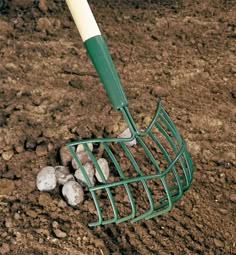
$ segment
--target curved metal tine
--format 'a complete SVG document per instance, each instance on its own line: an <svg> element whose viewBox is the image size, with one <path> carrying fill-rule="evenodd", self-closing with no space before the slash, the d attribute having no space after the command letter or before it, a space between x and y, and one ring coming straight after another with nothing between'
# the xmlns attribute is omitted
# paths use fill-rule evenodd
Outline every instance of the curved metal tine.
<svg viewBox="0 0 236 255"><path fill-rule="evenodd" d="M158 119L162 109L161 101L159 101L153 117L147 128L146 128L144 132L138 131L137 130L137 135L142 137L146 136L153 126L157 119Z"/></svg>
<svg viewBox="0 0 236 255"><path fill-rule="evenodd" d="M146 193L147 197L149 201L150 207L149 211L144 214L142 214L134 218L131 222L135 222L146 217L148 215L152 213L154 209L154 202L152 196L152 195L145 180L141 179L140 181L142 184ZM130 160L136 172L141 176L143 176L144 175L141 170L132 154L129 150L125 144L126 143L121 143L121 145L127 156Z"/></svg>
<svg viewBox="0 0 236 255"><path fill-rule="evenodd" d="M156 137L155 137L151 131L149 131L149 135L151 138L159 148L164 156L168 163L169 164L171 164L172 161L166 150ZM172 171L176 179L178 186L174 186L177 188L179 187L178 197L173 198L177 200L182 196L183 192L181 181L177 172L174 166L172 167ZM162 199L159 199L159 202L163 201L163 197ZM173 187L172 186L170 190L172 191ZM173 196L173 193L172 194Z"/></svg>
<svg viewBox="0 0 236 255"><path fill-rule="evenodd" d="M177 142L179 146L183 146L184 142L182 138L176 128L174 124L171 120L170 118L164 109L162 109L163 116L161 115L160 114L160 118L165 125L170 131L173 136L175 137ZM190 180L192 179L191 176L192 174L190 170L191 169L193 168L190 166L192 168L187 167L187 170L182 160L180 160L180 163L183 169L185 175L189 174L188 175L189 178L190 176ZM175 154L177 149L174 143L169 143L171 144L173 149L175 152ZM164 132L163 135L166 134L166 137L169 141L172 140L166 132ZM188 155L188 160L185 157L185 161L192 161L191 160L189 154ZM160 128L163 130L159 123L158 123ZM187 180L188 182L188 180L187 176L185 176ZM186 184L189 186L190 183ZM162 132L160 129L159 130Z"/></svg>
<svg viewBox="0 0 236 255"><path fill-rule="evenodd" d="M145 152L148 156L155 168L158 173L161 173L160 169L154 157L149 149L140 137L136 137L136 138L144 150ZM168 191L168 187L167 183L165 179L165 176L164 176L160 178L160 179L165 190L166 191L169 203L169 207L164 210L164 212L165 212L169 211L172 207L173 205L172 201L172 197L170 195ZM145 214L145 218L149 218L149 216L151 216L153 211L156 210L156 206L155 208L153 203L153 208L154 210L150 213L149 214L147 213Z"/></svg>
<svg viewBox="0 0 236 255"><path fill-rule="evenodd" d="M131 192L127 183L125 183L123 184L128 195L130 204L131 206L132 211L130 215L123 217L118 219L116 223L120 223L126 221L135 217L136 212L136 208L133 196ZM113 153L109 147L106 143L102 143L102 144L104 147L110 158L114 164L121 178L121 179L125 179L124 173L120 167L120 166Z"/></svg>
<svg viewBox="0 0 236 255"><path fill-rule="evenodd" d="M186 145L177 131L172 122L171 122L172 124L170 124L170 119L168 118L169 119L163 118L160 114L160 118L165 125L174 137L176 140L179 146L182 147ZM160 130L160 131L164 136L169 143L173 150L174 150L175 154L177 154L179 150L177 148L172 139L160 123L156 122L155 124L156 128ZM190 184L188 178L189 173L187 173L188 171L186 168L185 164L184 164L182 159L180 157L179 161L180 163L188 185ZM168 116L166 113L166 117Z"/></svg>
<svg viewBox="0 0 236 255"><path fill-rule="evenodd" d="M103 189L105 189L109 198L114 215L113 219L106 220L102 220L102 223L100 223L100 221L93 223L92 222L93 226L104 224L102 225L113 223L117 221L118 217L118 211L116 206L115 201L111 192L110 188L106 187ZM101 169L97 162L97 161L93 154L90 150L87 144L84 145L84 146L88 154L99 174L103 182L106 183L106 181ZM101 209L98 202L99 209L100 208L98 212L98 216L99 218L99 213L101 213ZM97 204L95 203L96 208L97 208ZM97 202L97 199L96 200Z"/></svg>
<svg viewBox="0 0 236 255"><path fill-rule="evenodd" d="M155 212L150 215L149 215L144 219L149 219L160 215L165 213L171 210L173 206L174 202L173 198L171 197L169 189L167 183L164 183L163 185L165 189L167 196L168 200L169 201L164 204L166 205L162 204L158 205L160 206L155 207L155 208ZM156 211L157 210L161 209L161 208L165 207L166 207L166 208L159 211Z"/></svg>
<svg viewBox="0 0 236 255"><path fill-rule="evenodd" d="M176 154L183 149L183 153L182 154L185 158L186 163L187 161L187 160L184 153L186 152L185 142L182 139L182 145L180 144L178 144L182 147L178 150L176 146L172 140L172 139L162 126L158 123L157 122L156 126L161 132L167 140L175 153ZM179 162L181 166L182 172L183 170L183 175L180 175L180 178L182 181L184 176L184 179L187 187L188 186L190 185L190 178L191 172L188 166L184 163L182 158L180 156L179 161ZM183 182L182 183L183 185Z"/></svg>
<svg viewBox="0 0 236 255"><path fill-rule="evenodd" d="M190 178L189 178L191 173L190 171L181 158L180 156L179 161L179 162L181 166L182 172L183 170L183 175L179 176L182 177L184 175L187 186L191 185L190 184ZM178 152L182 149L178 150L176 146L173 142L171 138L168 134L158 122L157 125L157 126L162 133L165 137L176 154L178 154ZM184 153L186 150L185 146L185 142L183 140L182 143L181 147L184 148L182 155L184 155ZM186 157L185 160L186 162Z"/></svg>
<svg viewBox="0 0 236 255"><path fill-rule="evenodd" d="M184 155L186 161L187 167L189 171L189 176L190 180L189 178L190 184L193 178L193 173L194 169L193 168L193 164L189 153L186 148ZM191 170L192 168L192 172Z"/></svg>

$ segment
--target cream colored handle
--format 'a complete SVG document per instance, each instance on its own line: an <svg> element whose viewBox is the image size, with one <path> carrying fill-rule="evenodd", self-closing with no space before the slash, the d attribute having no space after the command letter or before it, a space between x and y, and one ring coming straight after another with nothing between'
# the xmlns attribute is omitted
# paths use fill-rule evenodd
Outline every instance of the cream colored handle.
<svg viewBox="0 0 236 255"><path fill-rule="evenodd" d="M93 37L101 34L100 30L97 24L93 14L87 0L66 0L69 9L76 25L82 38L83 42Z"/></svg>

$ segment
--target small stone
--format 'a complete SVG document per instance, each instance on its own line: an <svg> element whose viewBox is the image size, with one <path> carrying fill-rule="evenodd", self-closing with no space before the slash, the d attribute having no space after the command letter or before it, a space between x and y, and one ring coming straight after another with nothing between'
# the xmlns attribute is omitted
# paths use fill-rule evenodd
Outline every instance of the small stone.
<svg viewBox="0 0 236 255"><path fill-rule="evenodd" d="M214 238L214 243L216 247L220 248L224 247L224 243L220 240L216 238Z"/></svg>
<svg viewBox="0 0 236 255"><path fill-rule="evenodd" d="M103 182L107 181L109 177L110 171L109 167L108 162L105 158L101 158L97 160L97 162L99 166L104 178L105 178L105 181L103 181L103 179L98 170L97 168L96 171L95 175L97 179L99 182Z"/></svg>
<svg viewBox="0 0 236 255"><path fill-rule="evenodd" d="M54 151L54 144L50 142L49 144L48 142L47 148L50 153L53 149Z"/></svg>
<svg viewBox="0 0 236 255"><path fill-rule="evenodd" d="M0 254L2 255L6 254L10 252L10 247L7 243L3 243L1 247L0 248Z"/></svg>
<svg viewBox="0 0 236 255"><path fill-rule="evenodd" d="M3 196L6 195L6 196L11 194L14 190L15 188L15 184L13 180L12 180L1 178L0 181L0 196L3 195Z"/></svg>
<svg viewBox="0 0 236 255"><path fill-rule="evenodd" d="M219 212L223 215L227 215L229 211L223 208L219 208Z"/></svg>
<svg viewBox="0 0 236 255"><path fill-rule="evenodd" d="M57 221L53 221L52 226L55 230L56 229L59 227L59 223Z"/></svg>
<svg viewBox="0 0 236 255"><path fill-rule="evenodd" d="M92 163L87 162L84 166L83 164L84 169L86 172L90 181L92 186L94 186L94 177L95 171ZM87 184L86 180L83 174L81 169L78 169L76 170L74 175L78 182L79 181L83 187L84 183L86 186Z"/></svg>
<svg viewBox="0 0 236 255"><path fill-rule="evenodd" d="M131 133L130 129L128 128L124 130L118 137L119 138L130 138L132 134ZM132 139L131 141L128 141L124 143L128 146L132 146L137 144L137 143L136 139Z"/></svg>
<svg viewBox="0 0 236 255"><path fill-rule="evenodd" d="M230 196L230 200L233 202L236 202L236 194L231 194Z"/></svg>
<svg viewBox="0 0 236 255"><path fill-rule="evenodd" d="M63 166L56 166L55 169L55 173L56 179L58 184L63 185L67 182L71 180L74 180L74 178L72 174L70 174L69 169L67 167Z"/></svg>
<svg viewBox="0 0 236 255"><path fill-rule="evenodd" d="M9 151L4 151L2 154L2 158L6 161L8 161L13 157L14 153L14 151L12 150L7 150Z"/></svg>
<svg viewBox="0 0 236 255"><path fill-rule="evenodd" d="M36 148L36 155L40 157L42 156L46 156L48 152L48 150L47 145L38 145Z"/></svg>
<svg viewBox="0 0 236 255"><path fill-rule="evenodd" d="M37 176L36 182L37 188L41 191L49 191L53 190L56 186L56 183L55 168L50 166L45 166L47 167L42 168L39 172Z"/></svg>
<svg viewBox="0 0 236 255"><path fill-rule="evenodd" d="M16 212L14 215L14 219L16 220L20 220L21 219L21 215L20 214Z"/></svg>
<svg viewBox="0 0 236 255"><path fill-rule="evenodd" d="M56 228L57 229L53 229L53 231L56 237L59 238L64 238L68 235L66 233L61 230Z"/></svg>
<svg viewBox="0 0 236 255"><path fill-rule="evenodd" d="M87 162L91 161L91 160L87 152L85 151L81 151L83 152L77 153L77 156L82 165L86 164ZM72 166L75 170L79 169L79 167L76 162L75 158L73 158L71 164L72 162Z"/></svg>
<svg viewBox="0 0 236 255"><path fill-rule="evenodd" d="M84 193L82 188L80 184L74 181L69 181L64 185L62 189L62 193L68 204L72 206L75 206L82 202L84 199Z"/></svg>
<svg viewBox="0 0 236 255"><path fill-rule="evenodd" d="M83 144L79 144L76 149L76 153L80 153L86 151L86 150ZM91 152L93 151L93 144L91 143L87 143L88 146Z"/></svg>
<svg viewBox="0 0 236 255"><path fill-rule="evenodd" d="M72 156L70 152L66 146L64 146L60 148L60 152L59 152L62 165L64 166L68 166L72 159Z"/></svg>

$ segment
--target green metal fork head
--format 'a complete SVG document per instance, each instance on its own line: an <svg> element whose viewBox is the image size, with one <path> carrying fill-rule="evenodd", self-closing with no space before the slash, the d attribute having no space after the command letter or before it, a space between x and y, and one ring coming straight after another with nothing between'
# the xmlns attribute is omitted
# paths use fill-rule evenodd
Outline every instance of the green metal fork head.
<svg viewBox="0 0 236 255"><path fill-rule="evenodd" d="M124 222L129 220L133 222L143 219L148 219L162 214L170 210L175 202L178 200L189 187L192 180L193 172L193 166L185 143L170 118L162 107L161 102L159 102L155 115L149 125L144 132L140 132L137 128L127 108L120 109L127 123L132 134L130 138L110 138L92 139L84 140L68 143L67 146L81 171L85 179L96 209L96 215L97 221L90 222L89 226L95 226L103 224ZM102 181L94 184L90 181L89 177L75 151L75 146L83 144L85 152L87 152L94 167L97 171ZM102 150L102 157L108 160L111 173L110 178L106 179L97 161L98 155ZM126 144L132 141L136 138L136 144L131 147ZM87 143L93 143L95 150L91 151Z"/></svg>

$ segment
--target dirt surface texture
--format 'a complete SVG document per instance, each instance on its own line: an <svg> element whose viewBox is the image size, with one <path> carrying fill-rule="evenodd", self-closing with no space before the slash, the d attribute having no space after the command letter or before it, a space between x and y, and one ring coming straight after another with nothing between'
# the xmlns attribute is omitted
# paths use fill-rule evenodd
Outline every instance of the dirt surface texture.
<svg viewBox="0 0 236 255"><path fill-rule="evenodd" d="M65 1L55 0L8 0L0 12L0 254L39 255L93 255L147 255L180 255L184 254L229 255L236 254L236 122L236 4L234 0L179 1L105 0L89 2L107 43L128 98L130 110L139 126L145 128L155 112L157 99L161 97L164 108L168 113L186 142L193 161L195 172L191 187L169 212L158 217L133 223L110 224L92 228L88 226L93 212L86 200L77 207L70 207L63 198L59 188L49 192L40 192L36 186L36 175L42 167L61 165L59 151L67 142L85 138L114 136L124 131L125 123L118 111L114 110L89 59Z"/></svg>

